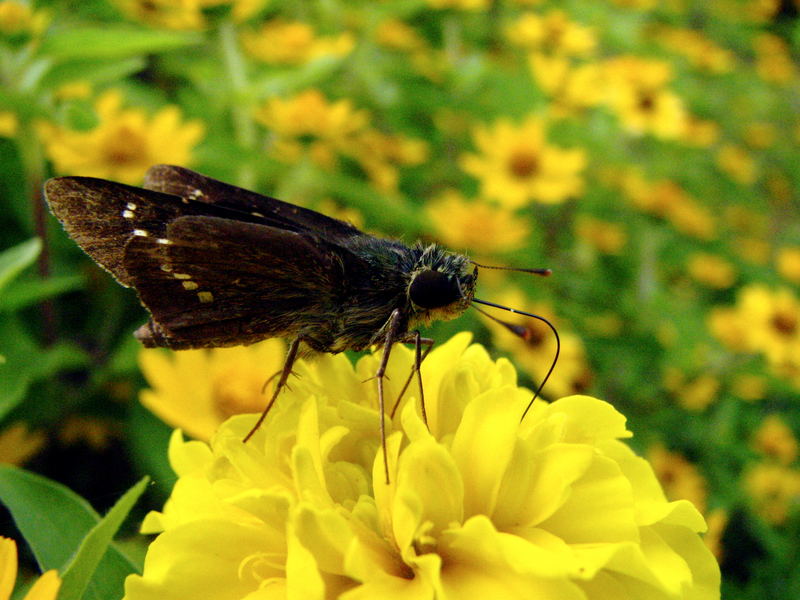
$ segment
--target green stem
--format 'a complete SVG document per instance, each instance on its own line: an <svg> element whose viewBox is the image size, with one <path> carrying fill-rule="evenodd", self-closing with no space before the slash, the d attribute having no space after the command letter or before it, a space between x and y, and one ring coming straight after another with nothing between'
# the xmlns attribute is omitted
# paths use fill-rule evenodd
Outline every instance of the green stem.
<svg viewBox="0 0 800 600"><path fill-rule="evenodd" d="M42 249L37 259L38 271L43 280L50 277L50 261L47 231L47 215L42 194L42 188L45 172L45 162L41 144L37 136L33 125L29 119L21 119L17 136L17 145L24 172L26 196L30 199L33 225L36 234L42 241ZM43 325L43 337L45 344L51 344L56 340L57 324L55 305L52 300L47 300L41 303L41 310Z"/></svg>
<svg viewBox="0 0 800 600"><path fill-rule="evenodd" d="M249 94L246 67L244 58L241 54L236 33L236 27L232 20L226 20L219 26L219 37L221 50L228 75L231 89L231 113L235 139L238 145L249 153L254 151L256 143L256 128L252 116L252 106ZM248 159L238 166L237 184L246 188L255 188L256 174Z"/></svg>

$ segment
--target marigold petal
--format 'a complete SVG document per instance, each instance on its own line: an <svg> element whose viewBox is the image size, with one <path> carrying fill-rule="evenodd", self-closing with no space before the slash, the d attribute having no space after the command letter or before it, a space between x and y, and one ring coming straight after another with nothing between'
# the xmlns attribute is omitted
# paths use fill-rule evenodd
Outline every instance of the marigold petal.
<svg viewBox="0 0 800 600"><path fill-rule="evenodd" d="M8 538L0 537L0 599L7 599L11 597L15 584L17 572L17 549L15 541Z"/></svg>
<svg viewBox="0 0 800 600"><path fill-rule="evenodd" d="M61 585L61 580L58 573L55 569L51 569L42 574L28 591L23 600L56 600L57 595Z"/></svg>

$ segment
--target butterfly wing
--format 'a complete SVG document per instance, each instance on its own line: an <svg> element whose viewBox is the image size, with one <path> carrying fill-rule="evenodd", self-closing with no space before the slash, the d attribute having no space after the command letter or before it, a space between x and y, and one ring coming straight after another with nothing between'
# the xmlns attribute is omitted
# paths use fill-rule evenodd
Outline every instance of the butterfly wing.
<svg viewBox="0 0 800 600"><path fill-rule="evenodd" d="M347 272L368 270L368 265L350 250L322 237L318 226L313 234L309 229L309 219L293 223L290 218L292 206L281 202L272 220L242 210L243 204L205 202L155 190L146 190L95 178L67 177L48 180L44 192L50 207L72 238L94 259L124 285L135 288L153 318L136 333L145 345L191 348L243 344L274 336L290 336L315 331L319 350L331 347L332 309L341 305L341 287ZM354 231L357 236L370 237L343 223L338 232ZM328 218L313 212L322 222Z"/></svg>
<svg viewBox="0 0 800 600"><path fill-rule="evenodd" d="M343 273L339 257L302 234L261 225L208 216L186 216L170 221L164 241L142 236L133 236L125 246L123 263L143 303L151 312L156 327L147 325L136 334L147 345L164 345L177 348L235 345L275 336L290 337L303 333L316 336L321 347L328 344L325 334L343 294Z"/></svg>
<svg viewBox="0 0 800 600"><path fill-rule="evenodd" d="M258 219L262 223L285 230L311 233L331 242L340 242L346 239L365 235L351 224L329 217L315 211L307 209L216 180L182 167L167 165L155 165L148 170L144 183L145 188L182 197L187 200L201 202L240 211Z"/></svg>

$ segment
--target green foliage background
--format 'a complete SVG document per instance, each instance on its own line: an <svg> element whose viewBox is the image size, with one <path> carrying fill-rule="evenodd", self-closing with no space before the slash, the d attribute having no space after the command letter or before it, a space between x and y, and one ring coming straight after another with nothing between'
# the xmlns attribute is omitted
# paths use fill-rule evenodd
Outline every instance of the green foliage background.
<svg viewBox="0 0 800 600"><path fill-rule="evenodd" d="M742 483L748 467L770 459L752 447L753 436L767 415L778 414L797 437L800 424L797 382L774 372L760 355L729 350L709 332L708 319L714 306L734 306L738 291L753 284L799 292L774 266L781 249L800 247L798 69L779 82L760 73L755 43L766 32L785 42L790 59L800 50L797 4L724 1L650 3L570 0L537 3L493 2L483 10L435 9L422 1L267 3L243 22L235 22L224 5L206 13L206 28L175 32L131 19L118 5L98 0L79 3L53 0L33 4L50 17L44 30L0 34L0 110L15 114L18 127L0 140L0 340L0 431L20 421L47 434L47 443L26 465L32 474L9 467L0 470L0 494L12 517L3 521L2 534L28 540L39 568L72 569L68 594L114 598L124 573L140 567L145 541L134 534L136 522L148 507L160 507L173 478L164 458L169 429L137 404L137 390L144 385L135 360L139 349L130 333L145 317L134 296L91 263L43 210L39 186L57 171L47 157L37 122L88 130L98 124L92 103L107 88L121 89L127 104L153 113L167 104L179 105L185 118L200 119L207 130L189 166L210 176L313 207L322 198L359 210L368 230L405 239L434 238L436 229L423 207L448 186L474 197L481 186L460 168L458 156L474 150L472 128L506 116L514 121L553 110L553 99L531 75L525 52L506 41L505 28L525 14L563 10L570 20L595 28L598 58L626 55L666 61L675 73L671 85L691 114L718 127L718 140L705 146L629 132L612 111L595 105L557 120L548 137L553 144L586 150L585 193L555 206L531 203L514 214L533 228L523 248L494 254L493 261L553 268L550 280L509 279L533 301L551 305L559 323L580 336L593 377L588 392L609 401L628 417L638 451L659 442L693 462L706 482L708 510L721 509L729 519L721 543L725 598L800 598L800 515L797 490L786 499L787 518L768 521ZM330 100L349 99L355 108L369 110L372 125L381 131L424 140L430 148L425 163L401 168L397 190L379 190L359 166L345 160L333 171L308 160L287 163L268 153L269 132L252 121L252 110L271 98L288 97L309 89L321 90ZM352 32L354 49L341 57L324 56L295 65L267 65L241 52L235 32L276 16L309 23L320 36ZM716 234L707 240L686 233L667 218L637 208L608 179L608 173L636 169L646 180L675 182L716 220ZM655 39L656 25L695 30L733 54L732 69L709 73ZM747 147L747 126L766 123L776 135L771 143L747 149L758 173L754 182L742 183L719 167L718 152L726 144ZM398 19L418 32L436 69L436 78L420 72L408 54L377 43L375 29L388 19ZM95 569L113 533L85 538L81 553L70 558L89 531L114 529L131 504L127 495L99 526L96 511L104 513L144 474L155 480L127 525L125 549L112 546ZM628 240L620 253L603 253L576 234L575 223L587 216L622 225ZM687 260L696 252L712 253L735 268L735 284L712 289L687 275ZM711 375L717 390L705 407L688 411L665 375L678 372L685 382ZM102 426L111 441L100 449L59 436L62 424L75 415ZM75 510L87 519L73 536L35 538L28 522L45 510L56 527ZM491 346L493 337L473 313L456 321L433 326L431 336L440 340L460 329L474 330L476 339ZM758 377L767 390L758 401L743 401L733 383L742 375ZM731 206L753 215L752 230L737 229L722 219ZM56 91L76 81L91 84L90 96L63 100ZM613 335L597 332L596 317L610 317L620 324ZM753 239L762 242L762 259L744 251ZM440 127L442 114L452 116L450 129ZM796 457L786 470L798 478ZM56 481L86 498L90 506Z"/></svg>

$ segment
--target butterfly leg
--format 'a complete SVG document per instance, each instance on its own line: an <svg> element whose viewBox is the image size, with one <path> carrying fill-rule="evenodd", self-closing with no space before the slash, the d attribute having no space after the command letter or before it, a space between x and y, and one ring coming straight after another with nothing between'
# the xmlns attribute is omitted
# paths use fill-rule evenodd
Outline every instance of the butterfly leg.
<svg viewBox="0 0 800 600"><path fill-rule="evenodd" d="M256 423L242 441L247 442L260 427L276 400L280 392L286 384L287 379L292 372L292 368L297 358L302 339L298 337L291 342L282 371L280 373L280 378L273 392L272 396Z"/></svg>
<svg viewBox="0 0 800 600"><path fill-rule="evenodd" d="M395 309L391 314L387 324L382 356L378 369L375 375L377 382L379 411L380 415L380 432L384 461L385 481L388 486L390 482L386 441L385 412L384 389L383 382L391 351L393 344L401 340L401 314L399 309Z"/></svg>
<svg viewBox="0 0 800 600"><path fill-rule="evenodd" d="M430 352L435 342L433 339L421 337L420 331L414 331L411 334L415 347L415 363L390 412L390 417L394 418L397 409L416 372L418 381L420 398L421 414L423 421L427 427L427 415L425 407L424 394L420 368L421 364ZM426 345L426 349L422 353L421 346Z"/></svg>

